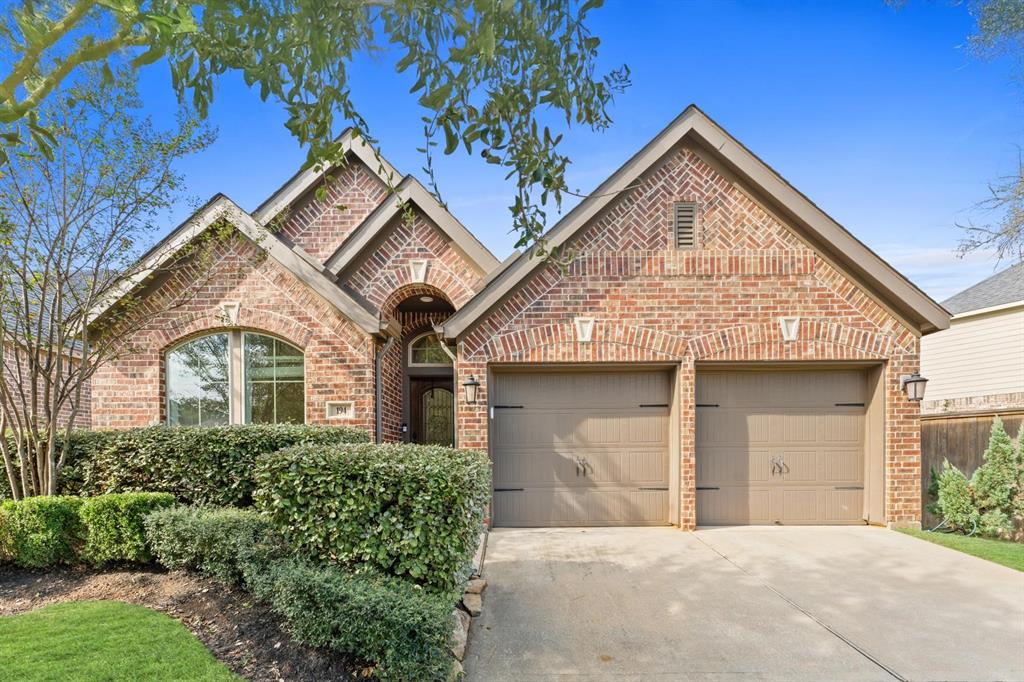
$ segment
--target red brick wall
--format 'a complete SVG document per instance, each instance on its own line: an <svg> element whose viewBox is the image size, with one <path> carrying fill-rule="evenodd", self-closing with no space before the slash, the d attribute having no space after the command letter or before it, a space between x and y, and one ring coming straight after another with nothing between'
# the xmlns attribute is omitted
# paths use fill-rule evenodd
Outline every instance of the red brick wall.
<svg viewBox="0 0 1024 682"><path fill-rule="evenodd" d="M792 231L694 153L685 149L671 155L637 187L616 201L575 239L571 245L577 256L565 274L553 265L541 268L518 291L460 339L459 385L472 373L483 383L477 405L459 404L459 446L487 448L487 364L507 362L674 362L679 366L681 526L690 529L695 523L694 408L695 362L706 361L879 360L887 362L887 475L886 518L893 523L913 523L920 520L918 406L905 400L897 379L917 367L919 340L907 327L809 248ZM676 250L670 247L671 211L674 201L695 201L701 206L697 250ZM789 344L781 340L777 317L801 316L800 339ZM592 343L576 343L573 319L578 316L597 318Z"/></svg>
<svg viewBox="0 0 1024 682"><path fill-rule="evenodd" d="M312 190L291 208L281 229L281 234L321 261L326 261L347 237L387 196L388 191L385 183L359 160L350 156L348 165L335 171L326 186L327 195L324 200L318 200Z"/></svg>
<svg viewBox="0 0 1024 682"><path fill-rule="evenodd" d="M147 305L157 307L145 328L127 339L117 360L100 369L93 381L93 426L99 428L121 428L162 422L164 418L164 352L184 339L226 328L220 304L237 301L241 303L237 327L273 334L304 350L305 356L306 416L307 423L326 423L326 401L350 400L355 402L355 419L329 422L372 429L374 420L373 340L252 244L239 237L221 246L213 262L198 272L180 272L147 299Z"/></svg>
<svg viewBox="0 0 1024 682"><path fill-rule="evenodd" d="M21 402L22 392L26 401L31 402L29 384L30 373L24 349L19 354L9 347L4 354L4 364L1 368L17 402ZM91 382L87 380L82 385L81 400L74 421L76 427L87 428L91 422L90 410L91 406ZM73 407L73 400L68 399L62 406L58 414L57 424L62 427L66 425L70 418ZM42 409L44 400L45 388L45 382L39 380L37 387L39 398L38 408Z"/></svg>
<svg viewBox="0 0 1024 682"><path fill-rule="evenodd" d="M395 219L386 238L346 280L346 285L360 296L385 319L391 315L395 306L412 293L406 293L399 299L394 295L404 288L418 283L411 281L410 261L425 259L429 261L424 284L441 292L457 309L469 301L482 276L425 216L417 210L413 222L407 223L401 216Z"/></svg>

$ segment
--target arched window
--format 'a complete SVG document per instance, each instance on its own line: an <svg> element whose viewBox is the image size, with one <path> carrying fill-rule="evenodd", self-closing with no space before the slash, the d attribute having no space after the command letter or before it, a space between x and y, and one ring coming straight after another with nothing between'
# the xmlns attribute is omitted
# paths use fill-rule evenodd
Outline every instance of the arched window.
<svg viewBox="0 0 1024 682"><path fill-rule="evenodd" d="M301 350L274 337L252 332L232 331L210 334L181 344L168 352L166 366L167 420L169 425L200 426L234 423L302 423L304 419L304 358Z"/></svg>
<svg viewBox="0 0 1024 682"><path fill-rule="evenodd" d="M451 357L446 353L435 332L427 332L416 337L410 342L408 364L413 367L449 366L453 364Z"/></svg>

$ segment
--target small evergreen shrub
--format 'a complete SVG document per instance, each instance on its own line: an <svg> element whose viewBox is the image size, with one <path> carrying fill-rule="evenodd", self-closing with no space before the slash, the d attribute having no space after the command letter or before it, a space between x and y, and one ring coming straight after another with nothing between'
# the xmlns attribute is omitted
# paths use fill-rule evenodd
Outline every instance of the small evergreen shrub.
<svg viewBox="0 0 1024 682"><path fill-rule="evenodd" d="M1020 534L1024 519L1024 450L1021 436L1015 444L1006 432L1001 420L997 416L993 421L989 444L984 454L984 461L969 480L946 460L938 484L938 507L947 524L954 530L997 537L1012 537Z"/></svg>
<svg viewBox="0 0 1024 682"><path fill-rule="evenodd" d="M172 570L196 570L222 583L233 585L241 582L244 562L264 563L270 557L284 555L284 546L273 531L269 520L254 511L229 508L174 507L151 513L145 520L146 533L153 552L160 564Z"/></svg>
<svg viewBox="0 0 1024 682"><path fill-rule="evenodd" d="M85 543L80 556L87 562L96 565L114 561L148 563L153 560L142 523L145 516L155 510L168 508L175 504L174 496L167 493L124 493L101 495L84 499L81 504L79 513L85 532Z"/></svg>
<svg viewBox="0 0 1024 682"><path fill-rule="evenodd" d="M299 444L327 445L368 442L369 438L365 431L353 428L286 424L214 427L175 427L159 426L105 432L88 441L88 451L76 456L81 494L92 495L114 492L169 492L185 504L250 507L255 484L253 474L257 458L261 455Z"/></svg>
<svg viewBox="0 0 1024 682"><path fill-rule="evenodd" d="M324 562L337 562L353 566L367 564L387 574L407 578L434 589L453 589L467 576L490 495L490 463L486 454L435 446L367 445L324 446L302 445L261 457L258 463L256 502L297 553Z"/></svg>
<svg viewBox="0 0 1024 682"><path fill-rule="evenodd" d="M947 523L952 529L968 532L973 532L980 517L974 503L972 494L968 480L960 470L945 460L943 464L943 470L939 477L939 483L938 504Z"/></svg>
<svg viewBox="0 0 1024 682"><path fill-rule="evenodd" d="M84 530L79 515L79 509L82 503L79 498L66 496L39 496L15 502L10 500L0 503L0 561L12 562L25 568L41 568L63 563L74 563L83 540Z"/></svg>
<svg viewBox="0 0 1024 682"><path fill-rule="evenodd" d="M255 597L266 603L286 620L290 632L299 641L315 647L325 647L373 665L375 677L385 680L399 680L404 682L446 680L452 664L449 648L453 626L451 601L444 596L429 592L410 582L376 573L352 574L337 566L312 564L294 559L285 559L249 567L247 582Z"/></svg>

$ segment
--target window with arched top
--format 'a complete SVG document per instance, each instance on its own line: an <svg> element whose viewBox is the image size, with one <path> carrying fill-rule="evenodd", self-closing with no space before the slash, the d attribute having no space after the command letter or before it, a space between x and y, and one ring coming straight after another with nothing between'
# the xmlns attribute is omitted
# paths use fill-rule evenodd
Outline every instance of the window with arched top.
<svg viewBox="0 0 1024 682"><path fill-rule="evenodd" d="M210 334L185 342L168 351L166 358L167 423L171 425L192 426L250 423L304 423L304 355L300 349L277 338L253 332L230 331Z"/></svg>
<svg viewBox="0 0 1024 682"><path fill-rule="evenodd" d="M410 367L436 367L449 366L453 364L451 358L434 332L426 332L414 338L409 345L409 351L408 363ZM448 350L454 353L454 348L449 345Z"/></svg>

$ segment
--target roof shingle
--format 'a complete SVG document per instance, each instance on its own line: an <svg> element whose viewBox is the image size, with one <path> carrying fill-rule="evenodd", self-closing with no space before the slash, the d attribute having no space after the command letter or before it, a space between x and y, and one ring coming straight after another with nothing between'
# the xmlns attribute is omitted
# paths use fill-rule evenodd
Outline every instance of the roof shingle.
<svg viewBox="0 0 1024 682"><path fill-rule="evenodd" d="M1024 261L1006 269L960 292L943 302L943 306L953 314L957 314L1016 302L1024 300Z"/></svg>

